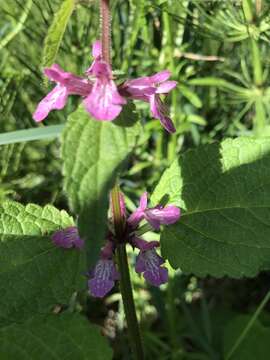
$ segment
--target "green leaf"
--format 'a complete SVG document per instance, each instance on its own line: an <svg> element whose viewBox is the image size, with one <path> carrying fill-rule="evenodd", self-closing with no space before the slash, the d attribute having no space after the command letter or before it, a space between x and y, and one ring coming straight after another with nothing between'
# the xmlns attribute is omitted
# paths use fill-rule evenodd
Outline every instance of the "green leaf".
<svg viewBox="0 0 270 360"><path fill-rule="evenodd" d="M61 5L59 9L55 14L54 19L49 29L45 40L43 52L42 57L42 67L48 67L52 65L55 61L62 39L69 20L75 7L76 0L64 0Z"/></svg>
<svg viewBox="0 0 270 360"><path fill-rule="evenodd" d="M200 99L195 92L194 92L186 86L182 84L178 86L181 94L189 100L191 104L193 104L195 108L200 108L202 107L202 103Z"/></svg>
<svg viewBox="0 0 270 360"><path fill-rule="evenodd" d="M188 81L189 85L204 86L215 86L225 91L234 92L243 96L250 96L251 92L250 90L240 86L234 84L221 78L211 77L206 77L202 78L195 78Z"/></svg>
<svg viewBox="0 0 270 360"><path fill-rule="evenodd" d="M0 344L0 358L3 360L27 360L31 359L42 360L52 360L61 359L70 360L74 359L79 360L108 360L112 359L112 350L110 349L106 340L101 334L100 329L96 326L90 324L87 319L77 314L66 314L60 315L38 316L30 320L23 324L16 324L0 329L0 335L1 339Z"/></svg>
<svg viewBox="0 0 270 360"><path fill-rule="evenodd" d="M56 137L60 135L64 128L64 125L50 125L52 126L47 126L31 129L23 130L19 130L0 134L0 145L4 145L9 144L39 140Z"/></svg>
<svg viewBox="0 0 270 360"><path fill-rule="evenodd" d="M105 239L105 230L106 226L109 195L109 191L113 185L117 175L136 143L136 138L140 129L137 125L132 126L137 118L134 112L134 106L130 104L124 108L117 120L113 122L97 121L91 118L82 106L70 116L63 135L62 154L64 162L64 167L63 171L65 176L64 185L69 198L71 207L75 213L79 214L79 228L82 237L86 239L87 256L89 265L94 262L98 254L99 250ZM127 121L129 122L128 127L119 126Z"/></svg>
<svg viewBox="0 0 270 360"><path fill-rule="evenodd" d="M262 325L258 320L254 322L253 326L246 335L243 340L239 346L231 356L227 356L230 350L234 345L239 336L250 320L250 316L246 315L241 315L234 318L225 328L224 340L224 344L225 360L264 360L269 357L270 349L269 336L270 338L270 329Z"/></svg>
<svg viewBox="0 0 270 360"><path fill-rule="evenodd" d="M0 301L0 325L23 320L35 314L45 314L50 312L55 304L68 303L72 294L81 285L82 259L81 252L74 249L66 250L55 247L50 239L51 233L58 229L73 225L73 219L64 211L60 211L49 205L43 208L33 204L25 206L15 202L7 201L0 205L0 290L1 294Z"/></svg>
<svg viewBox="0 0 270 360"><path fill-rule="evenodd" d="M270 138L260 139L241 138L234 140L227 140L223 142L200 147L196 150L188 151L172 164L170 168L164 173L152 197L153 203L158 203L162 198L181 207L183 211L182 217L178 223L165 228L161 236L162 254L167 257L174 268L180 267L184 272L204 276L208 274L219 277L225 275L234 277L249 276L254 276L261 270L270 268L270 247L269 243L270 231Z"/></svg>

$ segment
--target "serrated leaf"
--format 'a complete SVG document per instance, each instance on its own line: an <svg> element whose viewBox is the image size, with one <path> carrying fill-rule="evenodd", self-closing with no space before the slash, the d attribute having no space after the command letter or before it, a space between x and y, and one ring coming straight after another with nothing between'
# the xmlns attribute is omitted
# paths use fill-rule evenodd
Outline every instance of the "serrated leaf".
<svg viewBox="0 0 270 360"><path fill-rule="evenodd" d="M42 57L42 67L48 67L52 65L55 61L62 39L67 25L70 18L75 7L75 0L64 0L61 5L59 9L55 14L53 21L49 29L45 40L43 52Z"/></svg>
<svg viewBox="0 0 270 360"><path fill-rule="evenodd" d="M15 202L7 201L0 205L0 290L1 294L0 301L0 325L23 320L37 313L42 314L51 312L53 306L59 303L68 303L73 292L78 289L82 278L81 271L82 253L73 249L67 250L56 248L50 238L51 233L60 228L64 228L73 224L72 218L64 211L60 211L49 205L43 208L33 204L25 206Z"/></svg>
<svg viewBox="0 0 270 360"><path fill-rule="evenodd" d="M153 203L158 203L162 197L179 206L183 209L183 216L177 224L165 228L161 236L162 254L167 257L174 268L180 267L184 272L191 273L201 276L207 275L218 276L228 275L233 277L250 276L255 276L259 271L270 267L270 173L270 139L259 139L239 138L209 145L187 152L172 164L162 177L152 197Z"/></svg>
<svg viewBox="0 0 270 360"><path fill-rule="evenodd" d="M135 145L138 132L138 125L132 126L137 118L134 112L134 107L130 104L124 108L121 114L116 121L112 122L97 121L92 119L82 106L70 116L63 135L62 154L64 162L64 186L69 198L70 204L75 213L79 214L79 218L78 222L81 236L86 240L86 245L88 261L89 265L95 261L101 246L105 239L105 230L106 226L109 195L109 191L114 184L116 176ZM129 122L128 127L121 126L127 121Z"/></svg>
<svg viewBox="0 0 270 360"><path fill-rule="evenodd" d="M27 360L31 359L42 360L54 360L58 359L73 360L87 360L91 359L96 360L108 360L112 359L112 352L108 345L106 339L102 336L98 327L90 324L87 319L77 314L66 314L60 315L38 316L30 320L23 324L16 324L0 329L0 358L3 360Z"/></svg>

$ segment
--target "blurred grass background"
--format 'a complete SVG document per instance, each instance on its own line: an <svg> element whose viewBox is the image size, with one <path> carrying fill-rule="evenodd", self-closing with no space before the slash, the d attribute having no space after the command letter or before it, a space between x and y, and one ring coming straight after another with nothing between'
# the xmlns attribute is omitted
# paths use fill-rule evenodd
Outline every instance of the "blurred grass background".
<svg viewBox="0 0 270 360"><path fill-rule="evenodd" d="M113 0L112 22L113 68L125 77L137 77L152 74L164 69L170 69L173 79L178 81L178 87L168 97L172 117L178 132L171 136L165 132L158 121L151 118L147 104L137 103L144 128L129 168L122 178L122 188L129 198L128 204L130 211L134 207L141 192L145 190L152 191L162 172L180 152L192 147L229 137L246 136L268 136L270 132L270 83L269 78L270 2L265 0L211 0ZM269 274L262 274L253 280L199 279L171 271L171 279L168 285L161 289L148 288L143 281L133 274L136 302L142 325L148 359L222 359L225 344L227 340L226 327L239 312L251 316L269 287ZM78 106L78 98L72 97L63 111L51 113L42 124L36 124L32 119L32 114L38 102L48 91L51 85L44 82L42 74L42 52L47 31L61 2L57 0L10 0L0 3L0 133L48 125L65 123L67 116ZM58 207L67 208L67 202L62 190L61 164L58 139L0 146L0 201L9 198L25 203L32 202L43 204L50 202ZM91 45L99 36L98 1L78 0L75 10L68 24L56 61L66 70L82 75L91 61ZM121 359L130 359L125 339L120 330L125 326L119 293L116 292L102 303L87 299L82 294L81 303L91 318L103 325L105 334L113 339L116 354L126 352ZM269 325L269 316L266 311L261 314L260 322Z"/></svg>

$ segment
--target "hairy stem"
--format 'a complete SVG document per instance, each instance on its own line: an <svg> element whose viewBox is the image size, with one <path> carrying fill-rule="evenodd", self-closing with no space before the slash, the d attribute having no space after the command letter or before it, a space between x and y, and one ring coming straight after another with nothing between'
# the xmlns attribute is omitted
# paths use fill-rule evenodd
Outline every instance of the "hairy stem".
<svg viewBox="0 0 270 360"><path fill-rule="evenodd" d="M110 1L108 0L100 0L100 9L101 29L101 33L102 53L102 57L106 62L110 64L111 60L110 58L110 54L111 32L110 34L111 29L110 24L111 20L110 9Z"/></svg>
<svg viewBox="0 0 270 360"><path fill-rule="evenodd" d="M120 289L123 301L130 343L133 354L135 360L144 360L144 355L141 337L135 307L131 283L127 256L126 249L126 245L124 237L125 224L125 220L121 212L120 199L120 192L119 188L116 184L111 192L111 196L113 212L114 224L116 234L117 246L116 250L118 263L118 268L120 275Z"/></svg>

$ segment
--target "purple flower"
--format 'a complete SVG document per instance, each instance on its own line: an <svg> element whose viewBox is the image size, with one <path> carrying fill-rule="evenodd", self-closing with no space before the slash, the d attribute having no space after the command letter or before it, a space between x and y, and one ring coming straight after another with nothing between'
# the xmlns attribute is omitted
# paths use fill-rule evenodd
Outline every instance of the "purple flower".
<svg viewBox="0 0 270 360"><path fill-rule="evenodd" d="M134 99L145 101L150 103L150 108L152 113L154 117L159 119L162 125L168 132L172 133L176 131L172 121L169 116L169 112L167 107L162 101L159 94L166 94L170 92L177 85L177 81L167 81L171 74L169 70L165 70L160 72L149 77L143 77L136 79L128 80L122 84L119 88L120 93L127 97Z"/></svg>
<svg viewBox="0 0 270 360"><path fill-rule="evenodd" d="M90 279L88 281L88 285L90 292L93 295L91 296L103 298L113 287L115 283L115 280L118 280L120 276L115 266L113 259L112 259L114 247L112 241L107 241L106 245L102 248L101 253L101 257L96 264L93 270L89 272Z"/></svg>
<svg viewBox="0 0 270 360"><path fill-rule="evenodd" d="M160 286L168 281L168 270L164 267L160 266L165 263L163 258L157 254L155 248L159 246L159 242L155 241L148 242L140 238L136 238L133 242L136 247L140 249L140 251L136 261L135 269L137 273L142 273L145 279L151 284L155 286Z"/></svg>
<svg viewBox="0 0 270 360"><path fill-rule="evenodd" d="M88 280L88 285L90 292L94 297L98 297L102 298L114 287L115 281L119 279L119 274L112 259L100 259L97 263L91 275L92 279Z"/></svg>
<svg viewBox="0 0 270 360"><path fill-rule="evenodd" d="M159 230L160 225L169 225L177 222L180 217L181 213L179 208L175 206L170 205L163 207L160 204L153 208L147 208L147 191L141 197L139 207L135 211L128 219L128 223L130 224L132 228L136 228L139 223L144 218L155 230Z"/></svg>
<svg viewBox="0 0 270 360"><path fill-rule="evenodd" d="M66 248L70 248L74 247L80 249L84 246L84 242L79 236L77 227L73 226L60 230L56 231L52 236L51 238L54 244L58 247Z"/></svg>
<svg viewBox="0 0 270 360"><path fill-rule="evenodd" d="M101 56L101 45L99 41L94 43L93 47L92 54L94 58L94 62L87 71L86 74L95 78L92 90L89 94L84 101L84 105L86 109L94 118L98 120L109 121L114 120L118 116L121 111L124 104L126 104L126 100L119 94L116 84L113 80L112 71L110 65L103 60Z"/></svg>
<svg viewBox="0 0 270 360"><path fill-rule="evenodd" d="M46 97L42 99L33 115L34 120L39 122L45 119L48 115L50 111L56 109L58 110L63 109L66 104L69 95L73 94L83 96L87 96L91 90L92 86L87 80L72 74L64 71L59 65L53 64L51 67L44 70L44 74L52 81L56 82L56 85L52 91L48 93Z"/></svg>

